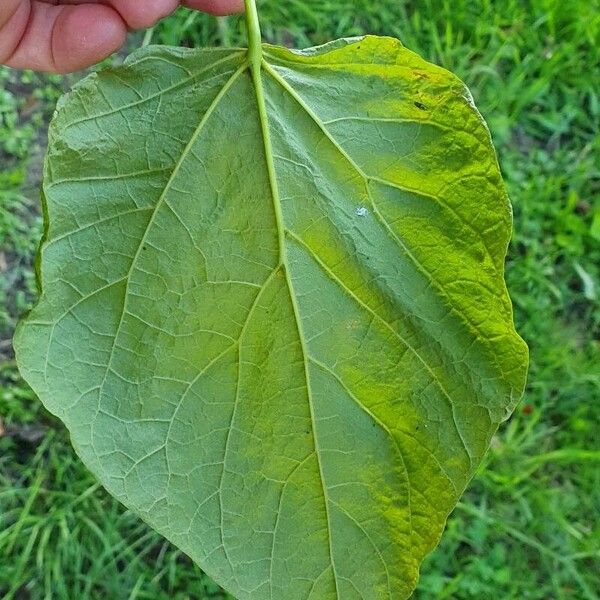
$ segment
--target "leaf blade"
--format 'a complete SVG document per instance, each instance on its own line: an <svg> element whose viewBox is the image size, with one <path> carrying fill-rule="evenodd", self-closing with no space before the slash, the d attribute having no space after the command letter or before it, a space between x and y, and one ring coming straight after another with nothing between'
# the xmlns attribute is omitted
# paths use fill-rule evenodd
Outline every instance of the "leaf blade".
<svg viewBox="0 0 600 600"><path fill-rule="evenodd" d="M526 350L514 330L502 265L510 232L510 211L487 130L461 83L389 39L365 38L301 52L266 47L263 69L252 73L242 51L210 52L146 49L124 67L88 82L62 105L53 125L45 182L49 217L48 237L42 250L42 300L19 329L16 342L21 369L45 404L65 421L80 455L105 486L240 598L407 598L415 587L420 560L437 543L446 518L479 463L498 424L510 413L524 386ZM190 114L165 101L172 95ZM438 124L429 130L421 112ZM225 133L236 143L221 144Z"/></svg>

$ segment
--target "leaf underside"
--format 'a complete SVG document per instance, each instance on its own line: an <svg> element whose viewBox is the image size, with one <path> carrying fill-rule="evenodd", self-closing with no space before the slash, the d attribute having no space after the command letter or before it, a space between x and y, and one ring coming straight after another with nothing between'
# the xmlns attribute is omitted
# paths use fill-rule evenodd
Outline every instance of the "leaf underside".
<svg viewBox="0 0 600 600"><path fill-rule="evenodd" d="M245 50L191 50L152 47L135 53L123 66L86 78L60 105L51 128L44 187L47 228L40 263L41 300L19 327L15 342L21 371L50 411L62 418L82 459L112 494L195 560L214 579L240 599L405 599L415 589L420 561L437 543L449 514L481 460L499 423L507 418L521 394L526 373L526 347L515 332L503 272L512 216L488 133L462 82L387 38L366 37L299 52L265 45L263 68L253 76Z"/></svg>

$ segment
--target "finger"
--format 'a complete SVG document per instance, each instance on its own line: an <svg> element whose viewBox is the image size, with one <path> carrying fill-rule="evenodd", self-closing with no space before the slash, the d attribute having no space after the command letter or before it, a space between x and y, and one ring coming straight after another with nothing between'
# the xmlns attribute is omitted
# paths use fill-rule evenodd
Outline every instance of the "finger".
<svg viewBox="0 0 600 600"><path fill-rule="evenodd" d="M183 4L188 7L218 15L232 14L244 10L244 0L186 0L182 1L176 0L62 0L62 4L76 4L100 2L111 6L120 13L123 19L131 29L140 29L153 26L156 22L174 12L179 5Z"/></svg>
<svg viewBox="0 0 600 600"><path fill-rule="evenodd" d="M244 0L183 0L182 4L187 7L211 13L217 15L225 15L243 11L244 9Z"/></svg>
<svg viewBox="0 0 600 600"><path fill-rule="evenodd" d="M36 70L63 73L79 70L100 61L122 46L126 39L127 29L123 20L113 8L99 4L83 4L74 6L60 5L55 6L35 0L31 5L28 22L16 48L5 64L14 68L28 68Z"/></svg>
<svg viewBox="0 0 600 600"><path fill-rule="evenodd" d="M118 12L129 28L134 29L142 29L150 27L157 23L158 21L174 12L180 4L179 0L61 0L61 4L105 4L112 7Z"/></svg>
<svg viewBox="0 0 600 600"><path fill-rule="evenodd" d="M179 5L179 0L110 0L110 4L119 12L130 28L135 29L142 29L150 27L157 23L158 21L174 12Z"/></svg>
<svg viewBox="0 0 600 600"><path fill-rule="evenodd" d="M30 13L30 5L28 1L24 2L21 0L4 0L0 5L0 64L4 63L14 52L26 29Z"/></svg>

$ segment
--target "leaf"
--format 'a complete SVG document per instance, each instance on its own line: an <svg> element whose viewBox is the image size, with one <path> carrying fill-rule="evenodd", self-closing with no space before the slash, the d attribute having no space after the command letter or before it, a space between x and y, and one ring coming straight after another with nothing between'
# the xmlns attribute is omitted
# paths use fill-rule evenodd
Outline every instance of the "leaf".
<svg viewBox="0 0 600 600"><path fill-rule="evenodd" d="M142 49L121 66L89 77L61 102L52 125L45 174L46 234L41 253L41 300L17 331L16 344L21 371L50 411L65 421L79 455L112 494L189 555L218 582L241 599L404 599L416 585L419 564L440 538L446 518L478 466L499 423L509 416L523 390L527 362L525 345L513 329L511 304L502 277L511 223L511 213L489 135L463 84L448 72L427 63L392 39L365 37L299 52L265 45L261 69L252 68L246 50Z"/></svg>

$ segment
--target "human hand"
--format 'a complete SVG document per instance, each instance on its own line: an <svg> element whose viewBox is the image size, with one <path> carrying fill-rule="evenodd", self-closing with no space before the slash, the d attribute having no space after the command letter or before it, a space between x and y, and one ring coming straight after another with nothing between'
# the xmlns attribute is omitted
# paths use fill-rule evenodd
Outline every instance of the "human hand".
<svg viewBox="0 0 600 600"><path fill-rule="evenodd" d="M62 73L75 71L91 65L105 58L122 46L126 39L127 29L140 29L149 27L172 12L181 4L191 8L221 15L241 11L244 4L242 0L0 0L0 63L15 68Z"/></svg>

